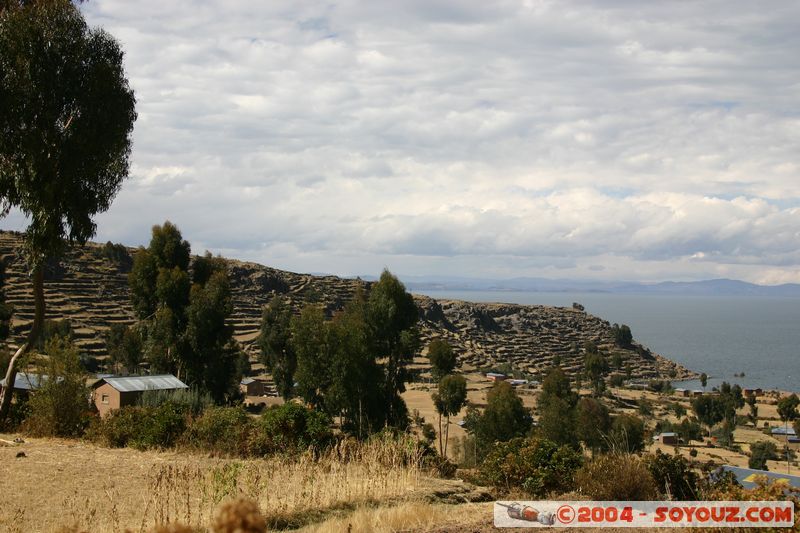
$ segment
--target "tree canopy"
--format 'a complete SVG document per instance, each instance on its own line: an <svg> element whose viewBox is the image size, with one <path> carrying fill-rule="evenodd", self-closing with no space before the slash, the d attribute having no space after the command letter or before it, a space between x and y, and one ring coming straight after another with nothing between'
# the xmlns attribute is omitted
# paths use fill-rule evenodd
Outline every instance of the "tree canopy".
<svg viewBox="0 0 800 533"><path fill-rule="evenodd" d="M507 441L513 438L525 436L530 430L532 425L532 418L528 409L524 407L523 402L511 385L502 381L494 384L487 394L487 405L482 413L470 406L465 419L465 428L474 435L476 442L482 453L486 453L497 441Z"/></svg>
<svg viewBox="0 0 800 533"><path fill-rule="evenodd" d="M438 391L432 395L435 408L439 416L439 438L440 452L446 457L447 451L447 445L449 438L449 431L450 417L458 414L465 405L467 398L467 385L466 380L463 376L451 374L443 377L440 381L438 387ZM441 419L443 415L446 419L444 439L444 446L442 446L442 434Z"/></svg>
<svg viewBox="0 0 800 533"><path fill-rule="evenodd" d="M64 239L83 243L96 232L93 216L108 209L128 172L131 135L136 116L134 95L123 72L123 53L117 42L103 30L89 28L78 9L69 2L36 2L19 9L4 10L0 15L0 179L0 203L4 213L16 207L31 220L24 236L29 260L36 266L63 249Z"/></svg>
<svg viewBox="0 0 800 533"><path fill-rule="evenodd" d="M284 299L276 295L263 310L258 342L261 352L261 361L271 372L278 391L286 401L293 396L295 374L297 367L297 359L294 346L291 340L292 309Z"/></svg>
<svg viewBox="0 0 800 533"><path fill-rule="evenodd" d="M792 421L798 418L798 406L800 406L800 398L798 398L797 394L793 394L782 398L778 401L777 408L779 416L782 421Z"/></svg>
<svg viewBox="0 0 800 533"><path fill-rule="evenodd" d="M322 308L315 305L306 306L299 314L291 319L291 345L296 357L296 391L305 401L333 416L340 417L343 429L362 436L387 426L405 428L408 424L408 410L401 396L408 378L406 366L418 349L418 333L416 327L418 312L412 297L392 273L384 271L379 281L370 287L368 296L363 290L357 291L352 300L328 321ZM263 322L262 334L268 337L276 326Z"/></svg>
<svg viewBox="0 0 800 533"><path fill-rule="evenodd" d="M435 380L439 380L453 371L456 365L456 356L451 346L445 341L441 339L433 339L428 346L428 356L431 366L431 372Z"/></svg>
<svg viewBox="0 0 800 533"><path fill-rule="evenodd" d="M220 404L236 395L243 366L241 351L233 339L233 328L226 321L233 311L230 283L224 261L207 254L197 259L190 274L191 247L174 224L168 221L161 225L153 226L151 240L147 248L140 248L135 255L132 269L128 276L133 307L139 322L136 327L142 338L140 358L146 360L154 371L172 373L207 392ZM133 359L134 342L123 343L128 352L121 352L129 361Z"/></svg>
<svg viewBox="0 0 800 533"><path fill-rule="evenodd" d="M136 118L135 99L123 69L123 53L115 39L103 30L89 28L76 6L66 1L46 2L4 2L0 7L0 214L8 214L12 208L19 210L29 221L24 237L26 256L33 272L34 318L28 339L9 362L5 378L13 383L16 372L15 361L38 339L45 314L43 263L63 253L65 242L83 244L96 233L94 216L108 209L128 174L132 129ZM10 405L10 394L4 391L0 397L0 421L4 420Z"/></svg>

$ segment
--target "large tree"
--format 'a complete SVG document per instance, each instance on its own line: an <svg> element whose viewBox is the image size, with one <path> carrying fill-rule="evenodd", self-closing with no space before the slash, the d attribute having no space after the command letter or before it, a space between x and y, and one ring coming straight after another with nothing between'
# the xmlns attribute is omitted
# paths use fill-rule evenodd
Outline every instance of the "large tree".
<svg viewBox="0 0 800 533"><path fill-rule="evenodd" d="M28 338L10 360L6 374L7 383L13 383L16 375L16 362L38 338L45 315L43 266L47 260L57 258L64 250L65 242L82 244L96 233L93 216L107 210L128 173L132 129L136 117L134 96L123 71L123 53L118 43L103 30L89 28L78 9L66 0L47 2L4 2L0 11L0 205L4 215L12 209L19 210L29 221L24 238L26 255L32 275L35 312ZM5 420L14 387L6 387L0 395L0 421Z"/></svg>
<svg viewBox="0 0 800 533"><path fill-rule="evenodd" d="M443 377L440 381L438 387L438 391L432 395L435 408L438 414L439 436L439 442L440 454L446 457L449 438L450 417L457 415L466 404L467 398L467 385L466 380L463 376L451 374ZM444 439L442 433L442 416L446 418Z"/></svg>
<svg viewBox="0 0 800 533"><path fill-rule="evenodd" d="M525 436L532 427L532 418L529 410L524 407L522 400L509 383L501 381L494 384L492 388L486 393L487 405L482 414L472 407L469 409L465 418L465 428L476 438L476 447L480 448L479 453L484 454L496 441L507 441L513 438Z"/></svg>
<svg viewBox="0 0 800 533"><path fill-rule="evenodd" d="M608 436L611 426L611 417L608 409L600 400L593 398L583 398L578 401L576 412L576 433L578 438L591 450L593 455L599 451L608 448Z"/></svg>
<svg viewBox="0 0 800 533"><path fill-rule="evenodd" d="M263 311L258 342L261 352L261 361L271 372L278 391L287 402L293 395L295 372L297 368L297 357L291 339L291 331L292 309L284 299L276 294Z"/></svg>
<svg viewBox="0 0 800 533"><path fill-rule="evenodd" d="M433 339L428 346L428 356L431 366L431 374L435 380L439 380L453 371L456 365L456 356L451 346L445 341L441 339Z"/></svg>
<svg viewBox="0 0 800 533"><path fill-rule="evenodd" d="M147 248L140 248L136 254L129 278L132 304L139 321L137 327L143 335L143 354L153 371L174 373L189 384L209 392L218 404L233 398L238 390L237 381L243 369L241 351L233 339L233 329L227 322L233 310L230 284L224 260L212 257L209 253L196 258L190 272L191 247L174 224L168 221L161 225L153 226L151 240Z"/></svg>
<svg viewBox="0 0 800 533"><path fill-rule="evenodd" d="M578 400L578 394L572 390L569 379L561 368L555 367L550 369L542 384L542 390L537 401L538 421L538 430L541 436L558 444L569 445L578 448L578 435L576 431L576 407Z"/></svg>
<svg viewBox="0 0 800 533"><path fill-rule="evenodd" d="M416 326L419 319L419 312L411 294L407 292L404 285L389 270L384 270L378 282L371 287L366 307L366 320L370 330L370 337L373 344L373 352L382 362L384 370L384 381L387 411L387 423L392 426L401 426L407 423L408 414L405 403L400 395L405 391L405 384L409 378L407 366L419 348L419 333Z"/></svg>

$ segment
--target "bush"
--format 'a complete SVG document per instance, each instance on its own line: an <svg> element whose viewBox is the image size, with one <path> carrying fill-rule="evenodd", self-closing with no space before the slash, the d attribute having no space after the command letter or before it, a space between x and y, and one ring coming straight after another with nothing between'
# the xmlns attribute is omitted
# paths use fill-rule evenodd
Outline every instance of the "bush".
<svg viewBox="0 0 800 533"><path fill-rule="evenodd" d="M756 480L757 486L752 489L745 489L735 482L735 476L728 472L734 480L724 478L709 486L702 496L702 500L733 501L791 501L794 507L794 527L785 530L788 531L800 531L800 490L794 487L790 487L785 483L778 480L769 480L765 477L758 476Z"/></svg>
<svg viewBox="0 0 800 533"><path fill-rule="evenodd" d="M180 445L188 448L212 453L216 455L229 456L247 456L253 453L258 453L262 450L252 450L250 442L256 432L254 422L242 407L212 407L205 410L202 415L192 421L180 441Z"/></svg>
<svg viewBox="0 0 800 533"><path fill-rule="evenodd" d="M609 448L614 451L620 453L634 453L640 451L644 448L644 442L645 430L643 420L631 415L623 414L613 418L612 427L609 436L610 445Z"/></svg>
<svg viewBox="0 0 800 533"><path fill-rule="evenodd" d="M698 476L687 460L679 455L668 455L657 450L655 454L646 457L645 463L656 484L658 490L663 491L673 500L686 501L699 499Z"/></svg>
<svg viewBox="0 0 800 533"><path fill-rule="evenodd" d="M138 404L143 407L150 407L155 408L167 403L177 406L184 412L189 413L193 416L197 416L203 413L205 409L214 405L212 398L207 392L202 392L196 389L179 389L175 390L145 390L139 400Z"/></svg>
<svg viewBox="0 0 800 533"><path fill-rule="evenodd" d="M579 468L582 462L582 455L571 447L565 445L559 446L547 439L533 438L516 438L510 441L497 443L481 465L481 475L485 483L507 490L521 489L531 496L538 497L557 491L564 492L572 489L575 471Z"/></svg>
<svg viewBox="0 0 800 533"><path fill-rule="evenodd" d="M88 433L89 439L110 447L131 447L142 450L147 449L160 449L174 447L186 429L186 423L187 415L185 409L181 406L167 402L157 407L149 407L127 406L112 412L103 419L96 419Z"/></svg>
<svg viewBox="0 0 800 533"><path fill-rule="evenodd" d="M773 460L777 458L777 447L773 442L765 441L761 441L750 444L750 451L751 453L748 464L749 468L761 470L768 470L767 465L767 460Z"/></svg>
<svg viewBox="0 0 800 533"><path fill-rule="evenodd" d="M256 425L258 444L256 448L261 451L284 452L292 452L303 451L310 447L323 448L331 442L333 436L330 427L331 423L329 418L325 414L293 402L277 406L272 406L264 411Z"/></svg>
<svg viewBox="0 0 800 533"><path fill-rule="evenodd" d="M129 272L133 264L133 260L126 246L125 245L108 241L99 249L99 255L107 259L116 265L121 272Z"/></svg>
<svg viewBox="0 0 800 533"><path fill-rule="evenodd" d="M45 352L48 356L42 367L42 372L39 376L40 388L32 393L28 402L29 415L23 426L28 433L35 436L78 437L83 435L91 419L88 400L89 394L77 350L67 338L55 337L46 343Z"/></svg>
<svg viewBox="0 0 800 533"><path fill-rule="evenodd" d="M600 456L583 466L576 474L575 478L579 490L593 499L603 501L614 501L629 500L638 501L654 499L658 494L655 482L646 465L636 455L615 453Z"/></svg>

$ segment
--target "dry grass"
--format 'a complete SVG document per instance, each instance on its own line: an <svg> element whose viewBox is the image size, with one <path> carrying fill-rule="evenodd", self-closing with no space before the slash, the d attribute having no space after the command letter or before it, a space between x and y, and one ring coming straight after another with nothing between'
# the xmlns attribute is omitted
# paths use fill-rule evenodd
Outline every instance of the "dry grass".
<svg viewBox="0 0 800 533"><path fill-rule="evenodd" d="M231 461L174 453L139 452L132 450L105 449L77 442L34 439L19 447L0 447L0 459L7 484L0 494L0 531L54 531L61 527L92 531L147 531L155 525L178 522L197 528L207 528L219 503L232 498L244 497L256 502L270 527L297 527L357 509L393 502L418 501L433 481L395 445L383 442L346 446L317 459L307 455L297 459L273 458L262 460ZM15 453L23 449L28 457L16 459Z"/></svg>
<svg viewBox="0 0 800 533"><path fill-rule="evenodd" d="M299 530L298 533L390 533L402 531L426 531L437 528L448 527L466 528L471 525L486 522L488 517L492 516L492 503L480 504L465 504L457 506L438 505L416 502L408 502L396 506L375 508L361 508L344 517L331 519Z"/></svg>

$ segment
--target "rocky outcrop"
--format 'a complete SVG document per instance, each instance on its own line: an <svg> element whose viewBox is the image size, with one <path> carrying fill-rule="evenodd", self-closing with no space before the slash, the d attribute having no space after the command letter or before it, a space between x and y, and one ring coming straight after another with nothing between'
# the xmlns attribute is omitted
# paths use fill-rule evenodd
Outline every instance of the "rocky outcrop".
<svg viewBox="0 0 800 533"><path fill-rule="evenodd" d="M434 301L426 297L416 297L417 303L421 310L421 330L425 341L437 337L446 339L456 349L461 364L480 368L508 364L514 368L533 375L541 375L559 359L561 367L571 375L581 371L585 354L582 348L585 342L591 341L608 353L619 353L623 366L617 372L639 379L653 379L671 376L684 377L693 374L686 369L660 356L654 357L644 348L635 343L627 348L616 347L610 324L605 320L572 308L494 303L490 304L450 300ZM440 307L442 316L431 310Z"/></svg>
<svg viewBox="0 0 800 533"><path fill-rule="evenodd" d="M610 325L606 321L572 308L502 304L482 304L449 300L437 301L424 296L414 296L420 311L420 330L424 342L439 336L451 343L460 357L460 364L481 367L510 363L516 368L534 374L552 365L556 357L561 358L561 366L571 374L581 370L583 357L580 347L589 339L610 351L620 351L635 378L648 378L689 375L688 371L661 357L643 357L636 346L626 349L614 347ZM103 361L107 356L104 335L112 323L133 324L134 317L129 297L126 267L104 254L102 245L90 243L85 246L71 248L61 261L48 266L45 285L48 319L70 319L75 335L75 341L82 351ZM313 276L282 271L254 263L227 260L233 295L234 310L230 322L241 345L254 356L263 308L277 293L287 298L296 311L309 302L322 305L330 315L351 299L358 287L369 290L370 282L331 276ZM0 257L6 266L6 298L14 307L12 343L20 341L29 329L33 316L32 288L23 256L21 234L0 231Z"/></svg>

